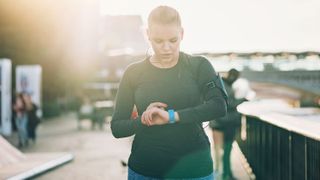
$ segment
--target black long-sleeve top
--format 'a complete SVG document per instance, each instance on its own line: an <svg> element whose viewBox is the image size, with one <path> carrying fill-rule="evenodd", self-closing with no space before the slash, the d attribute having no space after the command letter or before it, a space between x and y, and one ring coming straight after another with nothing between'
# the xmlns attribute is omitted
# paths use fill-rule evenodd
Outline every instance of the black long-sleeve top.
<svg viewBox="0 0 320 180"><path fill-rule="evenodd" d="M115 108L111 123L112 134L117 138L127 137L135 134L128 166L137 173L147 176L161 178L192 178L206 176L213 172L213 166L210 149L210 143L202 127L202 122L211 120L225 115L226 111L226 104L221 92L217 89L206 90L206 84L212 80L217 74L208 60L202 57L192 57L191 60L199 61L199 69L192 71L190 66L186 63L185 59L188 55L180 52L178 63L173 67L169 68L158 68L152 65L148 58L140 62L130 65L126 70L120 83L116 98ZM179 115L180 121L174 124L158 125L149 127L142 124L140 116L134 120L130 118L134 104L137 108L138 114L141 115L151 102L162 102L167 104L169 109L174 109Z"/></svg>

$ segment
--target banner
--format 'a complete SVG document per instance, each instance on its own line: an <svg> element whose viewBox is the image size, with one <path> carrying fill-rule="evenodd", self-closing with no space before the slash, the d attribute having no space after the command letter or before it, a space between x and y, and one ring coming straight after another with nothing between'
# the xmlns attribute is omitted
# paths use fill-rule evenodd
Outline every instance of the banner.
<svg viewBox="0 0 320 180"><path fill-rule="evenodd" d="M12 132L12 99L11 90L12 92L11 85L11 79L12 81L11 75L12 65L10 60L8 59L0 59L0 107L0 118L1 116L0 125L0 134L4 135L5 136L10 136Z"/></svg>

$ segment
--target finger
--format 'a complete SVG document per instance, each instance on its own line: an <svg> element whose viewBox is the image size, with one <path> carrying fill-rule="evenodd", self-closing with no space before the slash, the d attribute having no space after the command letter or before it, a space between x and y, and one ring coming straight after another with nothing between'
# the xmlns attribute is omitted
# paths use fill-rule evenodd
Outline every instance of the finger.
<svg viewBox="0 0 320 180"><path fill-rule="evenodd" d="M146 118L150 123L151 125L152 119L152 109L151 109L149 110L148 111L148 112L146 116L148 117Z"/></svg>
<svg viewBox="0 0 320 180"><path fill-rule="evenodd" d="M148 117L152 123L153 124L154 124L153 117L156 115L159 108L154 108L150 110L148 114Z"/></svg>
<svg viewBox="0 0 320 180"><path fill-rule="evenodd" d="M153 107L153 103L149 104L149 105L146 110L148 110Z"/></svg>
<svg viewBox="0 0 320 180"><path fill-rule="evenodd" d="M148 110L146 113L145 118L149 125L150 125L154 124L152 122L152 110Z"/></svg>
<svg viewBox="0 0 320 180"><path fill-rule="evenodd" d="M145 112L145 118L144 116L146 124L149 126L151 125L150 120L148 118L148 112Z"/></svg>
<svg viewBox="0 0 320 180"><path fill-rule="evenodd" d="M154 107L162 108L166 108L167 106L167 104L160 102L154 102L150 104L147 109L148 110Z"/></svg>
<svg viewBox="0 0 320 180"><path fill-rule="evenodd" d="M141 120L142 124L146 124L144 122L144 112L141 116Z"/></svg>
<svg viewBox="0 0 320 180"><path fill-rule="evenodd" d="M148 126L150 126L150 121L148 119L148 111L146 111L142 114L144 114L144 118L143 116L145 124Z"/></svg>
<svg viewBox="0 0 320 180"><path fill-rule="evenodd" d="M160 102L156 102L155 105L156 107L161 108L166 108L168 105L164 103Z"/></svg>
<svg viewBox="0 0 320 180"><path fill-rule="evenodd" d="M145 119L145 112L144 112L141 117L141 120L144 125L148 125Z"/></svg>
<svg viewBox="0 0 320 180"><path fill-rule="evenodd" d="M158 102L153 102L152 104L151 102L147 108L147 110L152 109L150 108L156 107L156 103Z"/></svg>
<svg viewBox="0 0 320 180"><path fill-rule="evenodd" d="M167 104L160 102L156 102L155 104L154 102L154 107L160 108L161 109L165 109L167 106Z"/></svg>
<svg viewBox="0 0 320 180"><path fill-rule="evenodd" d="M152 121L148 120L147 119L148 126L152 126L153 125Z"/></svg>

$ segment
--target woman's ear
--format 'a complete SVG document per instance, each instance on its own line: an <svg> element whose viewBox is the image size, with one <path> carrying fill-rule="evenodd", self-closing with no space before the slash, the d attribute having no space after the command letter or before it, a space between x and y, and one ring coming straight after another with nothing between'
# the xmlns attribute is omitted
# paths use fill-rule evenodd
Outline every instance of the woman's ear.
<svg viewBox="0 0 320 180"><path fill-rule="evenodd" d="M181 26L181 40L183 40L184 34L184 30Z"/></svg>
<svg viewBox="0 0 320 180"><path fill-rule="evenodd" d="M148 28L146 30L147 39L150 41L150 32Z"/></svg>

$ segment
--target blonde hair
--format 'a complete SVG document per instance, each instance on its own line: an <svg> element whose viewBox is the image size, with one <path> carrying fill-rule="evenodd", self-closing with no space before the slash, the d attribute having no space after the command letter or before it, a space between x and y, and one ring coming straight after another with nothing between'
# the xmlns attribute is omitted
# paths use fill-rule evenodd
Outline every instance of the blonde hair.
<svg viewBox="0 0 320 180"><path fill-rule="evenodd" d="M167 6L158 6L150 12L148 19L148 27L151 27L154 23L158 24L165 25L171 24L176 25L179 27L181 27L181 19L179 14L178 11L171 7Z"/></svg>

